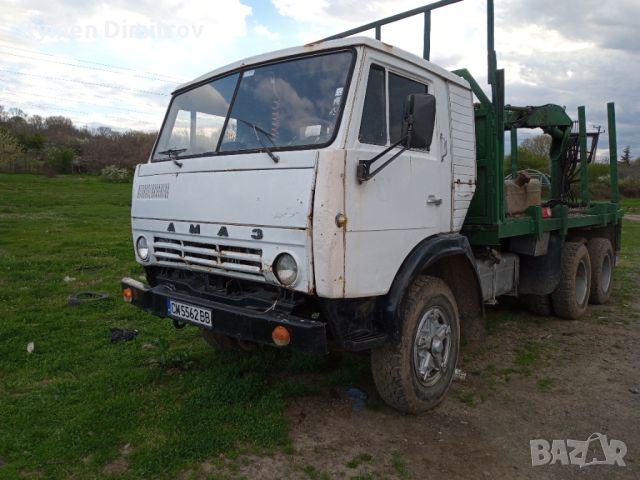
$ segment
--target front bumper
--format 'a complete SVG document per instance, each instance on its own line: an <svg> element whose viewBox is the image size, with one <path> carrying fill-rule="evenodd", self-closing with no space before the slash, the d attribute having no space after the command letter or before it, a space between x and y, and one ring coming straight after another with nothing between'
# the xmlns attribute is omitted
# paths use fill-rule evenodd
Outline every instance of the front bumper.
<svg viewBox="0 0 640 480"><path fill-rule="evenodd" d="M220 301L213 301L184 293L173 291L166 286L162 285L151 287L131 278L122 278L121 283L123 289L128 288L133 292L130 302L139 308L160 317L167 317L167 298L203 308L210 309L212 313L212 331L242 340L254 342L267 345L276 346L272 338L272 331L279 326L285 327L289 331L290 339L289 348L310 354L321 355L328 353L326 327L324 323L306 319L275 311L260 311L249 308L226 304ZM178 321L185 323L190 323L184 320ZM195 324L203 329L202 325Z"/></svg>

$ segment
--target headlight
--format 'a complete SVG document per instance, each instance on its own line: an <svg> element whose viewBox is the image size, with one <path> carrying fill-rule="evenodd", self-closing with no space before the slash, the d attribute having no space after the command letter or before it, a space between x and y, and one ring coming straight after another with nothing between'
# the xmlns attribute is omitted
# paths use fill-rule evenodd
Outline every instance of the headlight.
<svg viewBox="0 0 640 480"><path fill-rule="evenodd" d="M289 253L283 253L276 258L274 272L276 277L283 285L288 286L292 285L297 280L298 268L295 260Z"/></svg>
<svg viewBox="0 0 640 480"><path fill-rule="evenodd" d="M147 261L149 256L149 250L146 238L143 236L141 236L137 239L136 244L136 250L139 257L142 261Z"/></svg>

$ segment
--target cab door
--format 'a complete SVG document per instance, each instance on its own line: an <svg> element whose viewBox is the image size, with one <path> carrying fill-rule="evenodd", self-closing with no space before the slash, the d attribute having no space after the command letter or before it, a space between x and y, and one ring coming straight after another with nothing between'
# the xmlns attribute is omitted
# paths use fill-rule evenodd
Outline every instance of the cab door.
<svg viewBox="0 0 640 480"><path fill-rule="evenodd" d="M345 182L345 208L348 221L345 234L345 297L355 297L386 294L402 262L413 248L422 240L438 233L450 230L450 163L446 161L447 152L448 117L446 113L446 94L444 82L426 71L409 64L385 62L385 56L372 51L366 59L358 90L365 93L355 106L347 147ZM359 182L356 173L358 161L371 159L401 139L405 98L411 93L429 93L436 96L436 121L431 147L427 150L406 150L374 177L367 181ZM373 171L403 147L397 146L371 166Z"/></svg>

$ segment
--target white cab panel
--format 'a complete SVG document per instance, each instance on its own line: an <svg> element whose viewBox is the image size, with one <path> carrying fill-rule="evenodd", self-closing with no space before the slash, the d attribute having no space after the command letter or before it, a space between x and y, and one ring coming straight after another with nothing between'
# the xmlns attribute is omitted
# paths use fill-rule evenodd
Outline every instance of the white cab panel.
<svg viewBox="0 0 640 480"><path fill-rule="evenodd" d="M316 292L318 296L328 298L340 298L344 296L345 281L344 276L345 248L345 231L336 224L336 215L345 213L344 192L344 182L345 154L344 150L320 152L317 169L317 176L314 199L313 232L313 251Z"/></svg>
<svg viewBox="0 0 640 480"><path fill-rule="evenodd" d="M472 91L463 88L458 85L448 82L448 87L450 110L452 159L452 189L453 193L452 218L452 231L458 232L461 228L465 218L476 188L476 170L475 127Z"/></svg>
<svg viewBox="0 0 640 480"><path fill-rule="evenodd" d="M234 160L233 165L229 158L213 157L185 159L181 168L172 162L149 163L140 166L134 182L132 212L133 218L139 218L261 226L296 228L309 228L317 151L282 152L280 161L277 165L264 153L228 156ZM298 158L296 162L283 160L294 155Z"/></svg>
<svg viewBox="0 0 640 480"><path fill-rule="evenodd" d="M361 93L354 106L347 144L345 179L345 205L348 222L345 235L345 297L360 297L386 294L403 261L417 244L430 236L451 231L452 198L451 179L451 147L448 91L444 80L430 71L400 59L374 51L367 51L367 58L359 80L357 91ZM436 122L430 151L407 150L373 178L364 182L359 182L356 175L358 161L373 158L387 147L360 143L358 138L369 66L372 62L383 67L390 72L426 84L429 93L436 96ZM372 166L373 170L398 151L397 147Z"/></svg>

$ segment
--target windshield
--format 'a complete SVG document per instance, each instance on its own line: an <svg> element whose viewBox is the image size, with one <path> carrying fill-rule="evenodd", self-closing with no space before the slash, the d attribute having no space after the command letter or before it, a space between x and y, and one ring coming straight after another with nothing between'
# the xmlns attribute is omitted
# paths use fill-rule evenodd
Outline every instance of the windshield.
<svg viewBox="0 0 640 480"><path fill-rule="evenodd" d="M154 161L251 150L277 150L325 145L332 140L343 105L349 75L354 55L352 51L341 51L327 54L303 57L250 69L217 79L176 96L170 107L153 156Z"/></svg>

